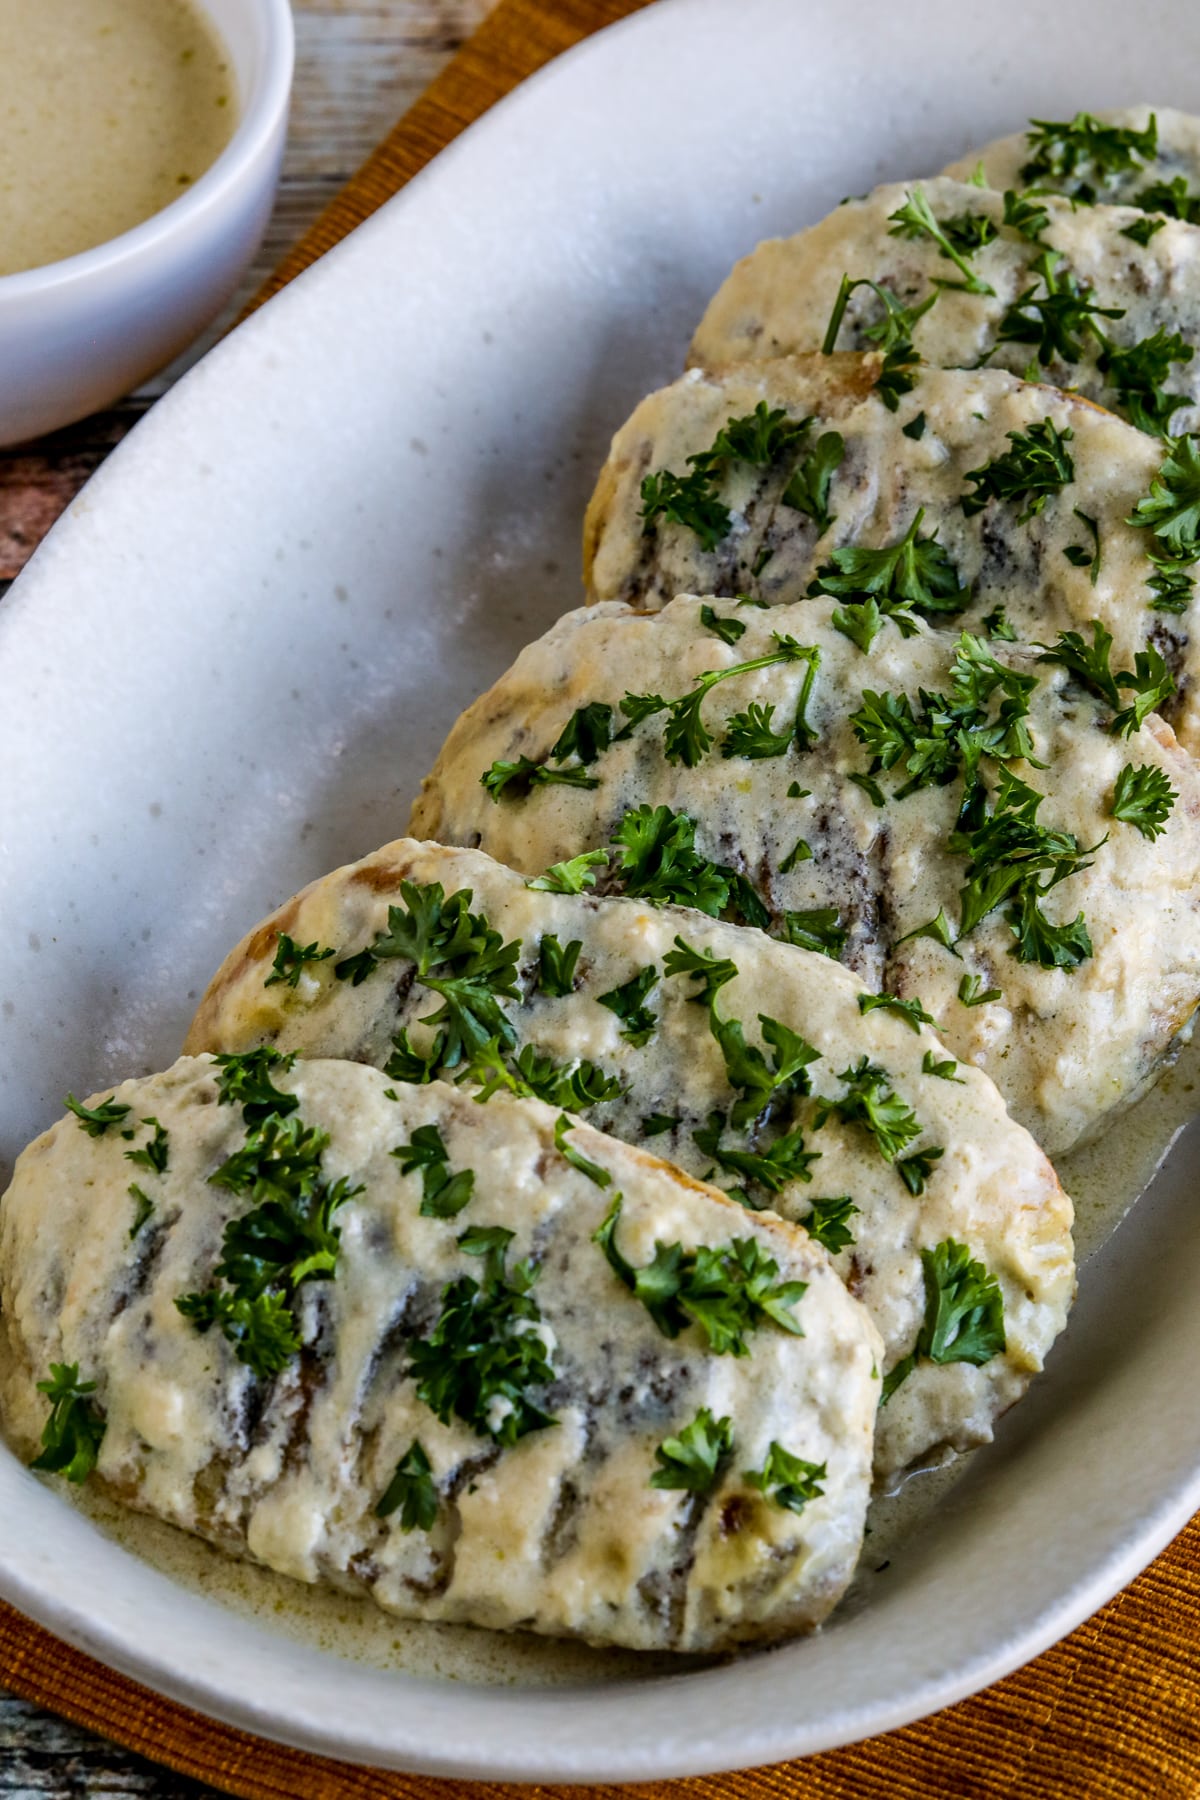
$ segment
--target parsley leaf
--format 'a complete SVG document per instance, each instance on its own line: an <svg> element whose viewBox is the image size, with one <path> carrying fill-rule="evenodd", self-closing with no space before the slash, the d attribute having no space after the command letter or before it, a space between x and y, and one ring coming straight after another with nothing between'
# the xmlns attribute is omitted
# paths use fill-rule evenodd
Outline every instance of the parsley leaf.
<svg viewBox="0 0 1200 1800"><path fill-rule="evenodd" d="M966 473L965 479L976 484L976 492L962 497L962 511L969 517L981 511L990 499L1028 502L1016 521L1020 524L1041 513L1048 498L1074 480L1074 464L1066 445L1075 435L1069 427L1060 433L1051 420L1046 419L1032 424L1027 433L1012 431L1006 435L1013 448L984 466Z"/></svg>
<svg viewBox="0 0 1200 1800"><path fill-rule="evenodd" d="M467 1253L485 1256L482 1282L462 1276L443 1288L441 1313L430 1336L412 1343L410 1372L416 1379L417 1396L445 1424L454 1416L502 1445L511 1446L528 1433L555 1424L554 1418L535 1404L528 1391L553 1381L555 1374L545 1340L537 1328L541 1321L540 1309L529 1294L539 1271L528 1262L517 1263L510 1274L505 1270L505 1251L513 1234L500 1227L464 1234L459 1244Z"/></svg>
<svg viewBox="0 0 1200 1800"><path fill-rule="evenodd" d="M894 544L876 550L859 545L844 546L832 551L831 562L819 568L808 590L810 595L827 594L859 603L873 597L882 614L911 625L913 612L936 615L960 612L970 597L969 589L962 587L951 559L934 534L924 539L918 534L925 510L919 507L904 537Z"/></svg>
<svg viewBox="0 0 1200 1800"><path fill-rule="evenodd" d="M943 1148L931 1148L924 1151L915 1152L896 1161L895 1168L911 1194L918 1197L924 1193L927 1181L933 1171L934 1164L944 1155Z"/></svg>
<svg viewBox="0 0 1200 1800"><path fill-rule="evenodd" d="M850 1217L861 1212L850 1196L821 1197L811 1201L809 1212L797 1222L811 1238L833 1255L853 1245L856 1240L847 1222Z"/></svg>
<svg viewBox="0 0 1200 1800"><path fill-rule="evenodd" d="M817 1128L823 1127L830 1115L846 1123L860 1122L872 1136L883 1159L891 1164L921 1133L922 1128L911 1108L891 1090L886 1070L874 1064L864 1055L856 1065L841 1072L837 1078L846 1084L846 1093L837 1099L822 1098L815 1121Z"/></svg>
<svg viewBox="0 0 1200 1800"><path fill-rule="evenodd" d="M748 1485L764 1494L778 1507L796 1513L802 1512L807 1503L822 1496L825 1490L821 1484L827 1477L827 1464L808 1461L788 1451L777 1440L772 1442L761 1470L743 1470L743 1478Z"/></svg>
<svg viewBox="0 0 1200 1800"><path fill-rule="evenodd" d="M717 959L711 951L697 951L678 934L674 941L674 947L664 958L664 970L667 978L682 975L692 977L699 985L690 997L694 1003L711 1005L721 987L737 977L738 971L736 966L729 958Z"/></svg>
<svg viewBox="0 0 1200 1800"><path fill-rule="evenodd" d="M896 947L905 942L923 938L927 938L954 952L954 934L944 908L939 908L938 914L931 920L927 921L895 940Z"/></svg>
<svg viewBox="0 0 1200 1800"><path fill-rule="evenodd" d="M746 1334L768 1320L796 1336L804 1332L793 1310L807 1290L807 1283L794 1281L776 1284L779 1267L754 1238L737 1238L720 1247L701 1246L692 1251L656 1243L654 1261L635 1270L617 1247L615 1235L623 1200L617 1195L604 1221L593 1237L617 1276L646 1307L662 1335L674 1339L692 1322L703 1330L714 1354L749 1355Z"/></svg>
<svg viewBox="0 0 1200 1800"><path fill-rule="evenodd" d="M907 1000L885 993L875 994L861 993L858 998L859 1011L864 1015L875 1010L885 1010L903 1018L913 1031L919 1033L921 1023L936 1024L936 1020L923 1007L918 998Z"/></svg>
<svg viewBox="0 0 1200 1800"><path fill-rule="evenodd" d="M1139 192L1133 203L1147 212L1160 213L1193 224L1200 224L1200 194L1193 194L1188 191L1186 175L1179 175L1169 181L1161 180L1151 183Z"/></svg>
<svg viewBox="0 0 1200 1800"><path fill-rule="evenodd" d="M1182 557L1150 551L1147 557L1157 573L1147 583L1156 596L1150 603L1152 610L1178 614L1186 612L1193 602L1194 590L1193 558L1185 553Z"/></svg>
<svg viewBox="0 0 1200 1800"><path fill-rule="evenodd" d="M1103 308L1094 303L1069 271L1059 271L1060 252L1045 249L1030 267L1046 291L1039 297L1036 283L1018 296L1005 313L998 328L997 341L1035 344L1038 361L1044 366L1057 358L1067 362L1078 362L1084 354L1084 339L1091 336L1102 349L1107 341L1096 322L1098 318L1117 319L1125 316L1122 308Z"/></svg>
<svg viewBox="0 0 1200 1800"><path fill-rule="evenodd" d="M564 727L550 752L551 758L560 762L575 754L582 765L588 765L597 759L600 754L608 749L611 741L613 713L610 705L600 702L593 702L575 711Z"/></svg>
<svg viewBox="0 0 1200 1800"><path fill-rule="evenodd" d="M722 617L717 615L712 605L706 603L700 607L700 619L702 626L729 646L733 646L744 635L747 628L745 623L732 616Z"/></svg>
<svg viewBox="0 0 1200 1800"><path fill-rule="evenodd" d="M722 743L721 753L724 758L739 756L751 760L762 760L786 754L792 743L792 729L779 734L771 728L776 705L752 702L746 711L734 714L729 720L727 734Z"/></svg>
<svg viewBox="0 0 1200 1800"><path fill-rule="evenodd" d="M300 1348L300 1339L287 1299L272 1290L254 1296L210 1289L205 1292L180 1296L175 1303L177 1308L202 1334L216 1324L233 1348L237 1358L261 1378L268 1378L281 1372Z"/></svg>
<svg viewBox="0 0 1200 1800"><path fill-rule="evenodd" d="M727 909L743 923L764 927L770 916L749 882L727 867L712 863L694 849L696 821L663 805L655 808L646 805L626 813L615 835L614 846L618 859L615 873L618 887L631 897L642 898L654 904L672 903L690 907L716 918Z"/></svg>
<svg viewBox="0 0 1200 1800"><path fill-rule="evenodd" d="M81 1127L90 1137L97 1138L104 1135L111 1125L122 1123L131 1110L130 1105L115 1103L112 1096L94 1108L89 1108L77 1100L72 1094L68 1093L64 1102L66 1109L76 1117Z"/></svg>
<svg viewBox="0 0 1200 1800"><path fill-rule="evenodd" d="M982 622L982 627L991 637L1010 642L1018 642L1017 633L1007 618L1006 611L1002 606L998 606L986 615Z"/></svg>
<svg viewBox="0 0 1200 1800"><path fill-rule="evenodd" d="M419 1440L414 1440L405 1454L398 1462L393 1476L374 1510L377 1517L385 1518L401 1510L400 1528L405 1534L417 1529L428 1532L435 1522L438 1508L438 1494L429 1459Z"/></svg>
<svg viewBox="0 0 1200 1800"><path fill-rule="evenodd" d="M1115 784L1111 805L1112 817L1135 826L1143 836L1152 841L1160 834L1177 798L1164 771L1152 766L1136 767L1128 763L1121 771Z"/></svg>
<svg viewBox="0 0 1200 1800"><path fill-rule="evenodd" d="M838 959L844 949L849 933L841 926L839 909L832 907L801 910L788 910L783 913L783 940L790 944Z"/></svg>
<svg viewBox="0 0 1200 1800"><path fill-rule="evenodd" d="M955 1074L958 1065L953 1059L939 1060L935 1052L928 1050L924 1054L922 1064L922 1072L961 1085L965 1085L964 1080Z"/></svg>
<svg viewBox="0 0 1200 1800"><path fill-rule="evenodd" d="M964 974L960 981L957 993L958 1000L967 1007L973 1007L989 1003L1002 998L1002 991L998 988L991 988L982 991L982 978L976 974Z"/></svg>
<svg viewBox="0 0 1200 1800"><path fill-rule="evenodd" d="M130 1240L136 1238L141 1229L153 1214L155 1209L154 1203L136 1183L130 1183L128 1193L135 1203L135 1218L129 1229L128 1235Z"/></svg>
<svg viewBox="0 0 1200 1800"><path fill-rule="evenodd" d="M594 886L600 871L608 862L608 850L600 849L585 852L576 857L553 865L541 875L525 882L530 890L577 894Z"/></svg>
<svg viewBox="0 0 1200 1800"><path fill-rule="evenodd" d="M688 475L681 477L668 470L647 474L642 481L640 491L642 503L641 515L644 530L651 531L659 517L691 530L700 538L702 549L711 554L732 528L732 512L710 491L710 477L707 468L692 468Z"/></svg>
<svg viewBox="0 0 1200 1800"><path fill-rule="evenodd" d="M660 516L696 532L704 550L711 553L732 528L732 513L711 490L730 463L739 462L768 467L795 450L803 439L811 420L789 420L782 408L771 409L761 400L752 414L729 420L717 435L710 449L688 456L689 473L682 477L666 469L646 475L641 484L643 529L650 531Z"/></svg>
<svg viewBox="0 0 1200 1800"><path fill-rule="evenodd" d="M539 963L538 984L540 991L552 997L564 997L574 992L576 964L582 949L582 940L571 940L563 947L555 934L547 933L542 936L539 951Z"/></svg>
<svg viewBox="0 0 1200 1800"><path fill-rule="evenodd" d="M827 530L835 519L829 508L829 495L831 482L844 457L845 445L841 434L830 431L822 434L812 449L795 468L782 495L782 503L804 513L816 523L819 533Z"/></svg>
<svg viewBox="0 0 1200 1800"><path fill-rule="evenodd" d="M271 973L264 982L264 988L283 983L293 989L297 988L304 968L309 964L324 961L336 955L336 950L331 947L322 949L317 940L305 946L300 945L286 933L280 931Z"/></svg>
<svg viewBox="0 0 1200 1800"><path fill-rule="evenodd" d="M709 1114L707 1125L693 1131L694 1142L705 1155L712 1156L719 1166L759 1184L771 1194L778 1194L785 1185L797 1180L811 1181L810 1165L820 1158L821 1153L805 1150L802 1132L796 1129L773 1140L764 1150L756 1151L721 1145L725 1124L724 1115L717 1110Z"/></svg>
<svg viewBox="0 0 1200 1800"><path fill-rule="evenodd" d="M644 966L629 980L604 994L597 996L597 1002L616 1015L624 1024L620 1036L635 1047L643 1047L654 1034L658 1025L657 1016L644 1004L659 980L657 965L649 964Z"/></svg>
<svg viewBox="0 0 1200 1800"><path fill-rule="evenodd" d="M756 1119L776 1093L808 1093L808 1081L804 1071L820 1054L800 1035L768 1015L758 1014L764 1040L771 1052L770 1066L762 1051L746 1042L741 1022L735 1018L722 1019L713 1000L709 1012L710 1029L724 1057L728 1085L741 1092L731 1114L733 1127L739 1128Z"/></svg>
<svg viewBox="0 0 1200 1800"><path fill-rule="evenodd" d="M514 761L497 759L480 778L480 782L493 800L527 798L535 786L560 784L586 789L595 789L599 784L599 778L588 776L582 767L553 768L548 764L522 755Z"/></svg>
<svg viewBox="0 0 1200 1800"><path fill-rule="evenodd" d="M1087 203L1095 202L1098 191L1120 175L1135 171L1141 163L1154 157L1157 150L1157 120L1152 113L1144 130L1105 125L1087 112L1078 112L1071 121L1032 120L1027 136L1032 155L1020 171L1023 181L1065 193Z"/></svg>
<svg viewBox="0 0 1200 1800"><path fill-rule="evenodd" d="M981 1366L1006 1348L1003 1318L1003 1300L997 1281L980 1262L973 1260L967 1247L947 1239L933 1248L922 1249L927 1301L925 1319L918 1342L918 1352L940 1365L957 1362Z"/></svg>
<svg viewBox="0 0 1200 1800"><path fill-rule="evenodd" d="M467 1168L451 1176L445 1143L437 1126L429 1124L417 1128L408 1144L397 1147L390 1153L399 1161L402 1174L407 1175L419 1169L422 1177L423 1196L420 1208L420 1215L444 1219L457 1216L471 1200L474 1190L475 1172Z"/></svg>
<svg viewBox="0 0 1200 1800"><path fill-rule="evenodd" d="M1134 425L1149 433L1169 438L1173 412L1190 404L1187 395L1167 392L1164 385L1174 364L1185 365L1193 360L1194 348L1186 343L1178 332L1169 333L1161 326L1153 335L1122 349L1106 339L1098 364L1117 391L1118 401Z"/></svg>
<svg viewBox="0 0 1200 1800"><path fill-rule="evenodd" d="M37 1384L38 1391L47 1395L51 1403L51 1410L41 1435L41 1452L30 1466L34 1470L61 1475L76 1486L84 1483L95 1468L106 1428L106 1421L95 1402L89 1398L98 1385L93 1381L80 1382L78 1364L50 1363L50 1378Z"/></svg>
<svg viewBox="0 0 1200 1800"><path fill-rule="evenodd" d="M1097 584L1102 565L1102 550L1098 522L1076 506L1073 513L1086 527L1092 539L1092 547L1073 545L1064 548L1064 556L1075 567L1087 567L1090 571L1090 579L1092 587Z"/></svg>
<svg viewBox="0 0 1200 1800"><path fill-rule="evenodd" d="M556 1122L554 1134L555 1148L571 1165L599 1187L605 1188L611 1185L612 1175L601 1166L587 1158L581 1151L566 1141L567 1133L575 1129L577 1122L563 1112Z"/></svg>
<svg viewBox="0 0 1200 1800"><path fill-rule="evenodd" d="M711 747L712 738L701 717L701 705L708 692L722 681L779 664L801 661L808 663L807 677L803 685L793 729L802 749L815 737L804 718L805 706L820 657L819 648L801 646L791 637L775 633L776 650L759 657L700 674L690 692L666 703L667 721L664 730L664 754L669 762L682 762L685 767L694 768Z"/></svg>
<svg viewBox="0 0 1200 1800"><path fill-rule="evenodd" d="M384 1065L383 1071L389 1078L416 1085L425 1085L437 1078L441 1070L447 1039L445 1031L436 1033L427 1053L423 1053L414 1047L410 1039L408 1028L404 1027L392 1040L393 1053Z"/></svg>
<svg viewBox="0 0 1200 1800"><path fill-rule="evenodd" d="M1037 200L1008 189L1003 196L1003 223L1031 243L1040 244L1042 233L1049 227L1050 219L1048 209Z"/></svg>
<svg viewBox="0 0 1200 1800"><path fill-rule="evenodd" d="M655 1489L684 1490L698 1494L707 1493L716 1482L719 1464L731 1452L733 1439L731 1420L727 1416L715 1420L708 1408L701 1408L691 1422L675 1437L668 1437L655 1451L659 1466L651 1475L649 1485Z"/></svg>
<svg viewBox="0 0 1200 1800"><path fill-rule="evenodd" d="M296 1111L300 1103L296 1095L284 1092L275 1087L271 1077L272 1070L285 1075L295 1063L295 1054L284 1054L265 1046L243 1053L218 1054L213 1059L220 1072L217 1077L219 1104L241 1105L243 1119L248 1128L255 1129L271 1116L286 1116Z"/></svg>
<svg viewBox="0 0 1200 1800"><path fill-rule="evenodd" d="M935 303L941 290L935 286L926 300L918 305L905 308L891 290L867 278L852 279L844 273L822 345L823 354L833 353L850 296L859 287L870 287L883 307L883 317L875 323L861 328L861 336L884 353L883 367L874 387L891 412L897 411L900 398L916 386L915 370L921 360L912 344L912 332L916 324Z"/></svg>
<svg viewBox="0 0 1200 1800"><path fill-rule="evenodd" d="M1054 646L1038 646L1043 652L1037 660L1062 665L1115 711L1110 730L1116 735L1129 736L1141 726L1147 716L1175 691L1175 682L1159 652L1152 646L1136 653L1134 671L1112 672L1109 659L1113 638L1099 620L1092 620L1093 643L1087 646L1080 634L1072 631L1062 632ZM1132 703L1125 707L1121 705L1121 689L1132 689Z"/></svg>
<svg viewBox="0 0 1200 1800"><path fill-rule="evenodd" d="M155 1117L143 1118L142 1123L154 1127L152 1139L144 1147L124 1152L126 1159L138 1166L159 1174L166 1173L169 1157L169 1134Z"/></svg>
<svg viewBox="0 0 1200 1800"><path fill-rule="evenodd" d="M996 235L991 221L976 215L963 215L961 219L951 222L955 230L954 237L937 222L923 188L916 186L906 197L904 204L888 217L893 224L889 235L913 239L927 237L937 246L942 256L952 262L965 279L960 283L937 283L958 288L971 293L994 296L995 290L976 275L968 258ZM980 219L978 226L971 222L976 218Z"/></svg>
<svg viewBox="0 0 1200 1800"><path fill-rule="evenodd" d="M1150 494L1139 501L1127 523L1151 530L1173 558L1190 561L1200 559L1200 449L1195 438L1189 436L1170 441L1167 453L1157 475L1152 482Z"/></svg>
<svg viewBox="0 0 1200 1800"><path fill-rule="evenodd" d="M779 874L787 874L793 872L799 864L813 859L813 853L811 847L805 839L799 838L791 849L781 861L779 865Z"/></svg>
<svg viewBox="0 0 1200 1800"><path fill-rule="evenodd" d="M1148 246L1152 238L1165 227L1167 221L1163 218L1146 215L1137 219L1121 230L1120 234L1144 248Z"/></svg>

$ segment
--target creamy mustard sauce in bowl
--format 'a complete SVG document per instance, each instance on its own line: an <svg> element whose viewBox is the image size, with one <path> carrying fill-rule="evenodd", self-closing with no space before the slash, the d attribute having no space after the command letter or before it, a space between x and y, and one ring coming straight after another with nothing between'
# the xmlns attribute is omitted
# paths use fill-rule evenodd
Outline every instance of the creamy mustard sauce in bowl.
<svg viewBox="0 0 1200 1800"><path fill-rule="evenodd" d="M44 266L107 242L161 211L209 168L229 142L238 120L237 84L227 49L207 15L187 0L0 0L0 276Z"/></svg>

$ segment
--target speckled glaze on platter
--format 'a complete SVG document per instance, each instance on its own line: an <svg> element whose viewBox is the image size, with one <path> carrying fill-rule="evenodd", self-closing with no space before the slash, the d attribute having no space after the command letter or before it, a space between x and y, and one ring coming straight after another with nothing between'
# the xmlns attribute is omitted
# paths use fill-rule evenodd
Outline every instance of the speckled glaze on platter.
<svg viewBox="0 0 1200 1800"><path fill-rule="evenodd" d="M243 930L306 880L399 834L419 779L454 715L579 595L579 521L612 432L644 392L674 376L711 292L757 239L819 219L843 194L931 170L1025 119L1153 98L1187 107L1200 58L1200 18L1176 0L1152 0L1148 10L1071 0L1051 13L1020 0L1005 32L944 0L931 0L918 32L890 6L781 8L775 0L666 0L554 65L460 140L396 201L201 364L126 442L55 530L1 609L0 912L9 950L0 984L0 1171L57 1111L61 1094L171 1063L205 980ZM1200 1144L1186 1132L1151 1192L1113 1241L1084 1265L1077 1312L1043 1379L894 1558L816 1638L717 1667L675 1669L567 1656L556 1677L514 1642L506 1687L441 1641L422 1658L353 1661L321 1646L337 1634L279 1630L261 1608L223 1606L201 1561L187 1580L154 1567L0 1452L0 1594L115 1668L229 1722L349 1760L493 1779L634 1780L772 1762L890 1728L981 1687L1055 1640L1140 1569L1200 1502L1200 1434L1189 1374L1200 1351L1200 1224L1191 1201ZM1173 1117L1189 1110L1179 1076Z"/></svg>

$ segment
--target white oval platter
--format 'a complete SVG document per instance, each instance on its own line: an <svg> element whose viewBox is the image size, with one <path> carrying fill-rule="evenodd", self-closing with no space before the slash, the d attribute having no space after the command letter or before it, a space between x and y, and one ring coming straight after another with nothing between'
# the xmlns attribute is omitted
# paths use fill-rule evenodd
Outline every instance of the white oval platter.
<svg viewBox="0 0 1200 1800"><path fill-rule="evenodd" d="M0 608L0 1068L0 1177L24 1141L58 1113L61 1096L172 1061L199 991L226 949L261 913L310 877L403 831L413 789L456 712L564 607L577 603L579 521L609 436L642 393L677 372L692 326L731 262L765 234L794 229L880 179L917 175L1026 119L1149 99L1185 107L1200 102L1200 11L1181 0L1012 0L1001 10L928 0L915 13L888 0L665 0L557 63L489 115L368 224L223 344L168 395L92 480ZM181 1587L116 1543L0 1450L0 1594L114 1668L226 1721L337 1757L452 1775L571 1782L644 1779L773 1762L894 1727L982 1687L1054 1641L1130 1579L1199 1506L1200 1214L1194 1204L1200 1139L1185 1133L1147 1199L1085 1271L1078 1310L1046 1376L914 1539L892 1573L814 1639L722 1667L557 1687L437 1680L343 1661Z"/></svg>

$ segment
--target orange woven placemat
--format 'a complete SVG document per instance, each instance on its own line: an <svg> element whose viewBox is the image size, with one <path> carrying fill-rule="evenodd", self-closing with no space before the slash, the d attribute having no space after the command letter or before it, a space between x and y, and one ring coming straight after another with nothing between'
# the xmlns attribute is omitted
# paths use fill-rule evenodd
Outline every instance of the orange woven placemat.
<svg viewBox="0 0 1200 1800"><path fill-rule="evenodd" d="M588 1792L672 1800L1007 1800L1200 1800L1200 1524L1197 1518L1127 1590L1056 1647L992 1688L930 1719L862 1744L775 1768L695 1780ZM121 1677L0 1604L0 1685L179 1771L246 1800L502 1800L506 1796L578 1796L580 1789L459 1783L371 1770L316 1758L210 1721ZM296 248L259 297L265 299L359 224L465 127L529 73L598 28L636 10L645 0L504 0Z"/></svg>

